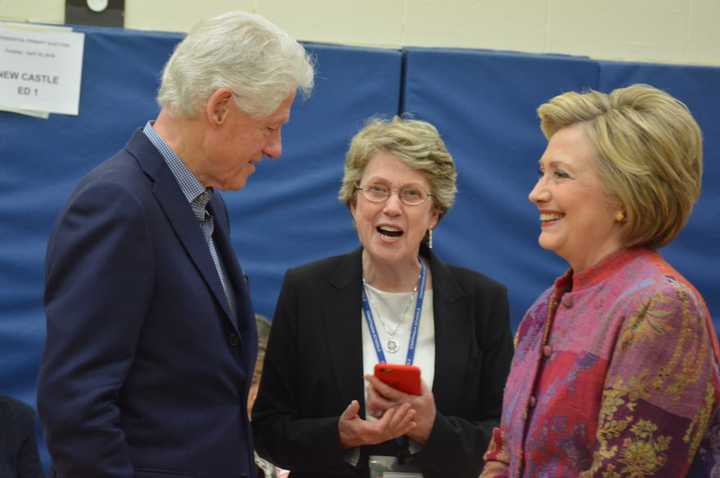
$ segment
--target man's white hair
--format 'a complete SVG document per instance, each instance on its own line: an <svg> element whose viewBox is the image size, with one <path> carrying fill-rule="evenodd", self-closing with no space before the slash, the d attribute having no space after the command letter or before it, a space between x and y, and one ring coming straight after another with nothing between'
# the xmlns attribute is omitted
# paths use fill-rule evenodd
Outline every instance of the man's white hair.
<svg viewBox="0 0 720 478"><path fill-rule="evenodd" d="M157 99L160 106L176 116L192 117L202 108L211 94L219 88L226 87L231 89L241 110L254 117L262 117L270 115L290 93L299 88L306 97L312 89L314 78L313 64L302 45L272 23L261 16L244 12L231 12L200 22L194 26L183 41L179 43L164 69Z"/></svg>

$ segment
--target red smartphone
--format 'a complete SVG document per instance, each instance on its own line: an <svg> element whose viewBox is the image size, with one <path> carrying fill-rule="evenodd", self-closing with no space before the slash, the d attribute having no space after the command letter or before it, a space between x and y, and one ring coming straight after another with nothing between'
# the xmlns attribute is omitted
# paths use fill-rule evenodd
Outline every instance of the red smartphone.
<svg viewBox="0 0 720 478"><path fill-rule="evenodd" d="M421 395L421 376L420 369L416 366L412 365L381 363L377 363L374 368L374 375L383 382L399 390L409 394L417 395Z"/></svg>

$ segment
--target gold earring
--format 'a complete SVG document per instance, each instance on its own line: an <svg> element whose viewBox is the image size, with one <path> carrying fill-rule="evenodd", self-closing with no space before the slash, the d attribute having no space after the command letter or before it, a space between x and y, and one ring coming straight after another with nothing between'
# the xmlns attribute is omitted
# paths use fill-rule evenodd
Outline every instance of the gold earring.
<svg viewBox="0 0 720 478"><path fill-rule="evenodd" d="M623 223L625 220L625 213L622 211L618 211L615 216L615 221L619 223Z"/></svg>

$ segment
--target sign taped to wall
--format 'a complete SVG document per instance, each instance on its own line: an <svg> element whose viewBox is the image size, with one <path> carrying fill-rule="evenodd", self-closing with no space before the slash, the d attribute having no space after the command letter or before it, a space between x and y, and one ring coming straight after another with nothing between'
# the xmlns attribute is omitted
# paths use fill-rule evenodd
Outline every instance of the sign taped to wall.
<svg viewBox="0 0 720 478"><path fill-rule="evenodd" d="M0 108L41 111L73 115L78 115L84 41L84 33L60 31L28 31L7 29L0 26Z"/></svg>

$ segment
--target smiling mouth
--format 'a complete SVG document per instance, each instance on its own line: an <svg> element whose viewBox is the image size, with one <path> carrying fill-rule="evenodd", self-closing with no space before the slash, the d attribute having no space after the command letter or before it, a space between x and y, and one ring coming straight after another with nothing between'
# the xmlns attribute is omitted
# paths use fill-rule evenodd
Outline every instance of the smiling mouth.
<svg viewBox="0 0 720 478"><path fill-rule="evenodd" d="M541 224L547 224L555 222L563 218L565 214L557 213L541 213L540 216L540 220Z"/></svg>
<svg viewBox="0 0 720 478"><path fill-rule="evenodd" d="M380 233L380 234L385 236L392 237L399 237L403 235L403 231L399 229L387 227L380 226L375 229Z"/></svg>

